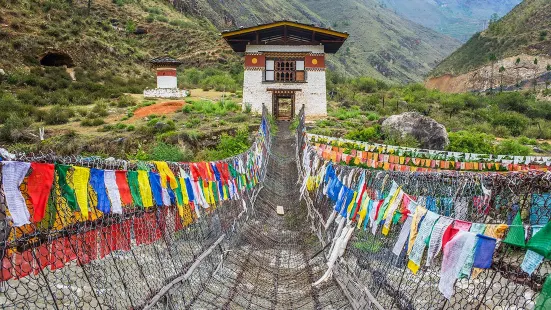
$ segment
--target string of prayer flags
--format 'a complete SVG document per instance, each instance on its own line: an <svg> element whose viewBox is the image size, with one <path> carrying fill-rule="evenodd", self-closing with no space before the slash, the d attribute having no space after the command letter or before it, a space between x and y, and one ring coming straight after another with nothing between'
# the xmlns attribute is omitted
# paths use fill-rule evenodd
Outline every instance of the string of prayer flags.
<svg viewBox="0 0 551 310"><path fill-rule="evenodd" d="M543 226L539 225L535 226L532 226L532 239L528 242L527 247L528 249L521 265L521 269L530 275L537 269L542 262L545 257L541 254L532 250L534 248L534 244L539 244L541 240L535 239L533 238L536 236ZM549 238L548 236L544 236L543 238ZM541 238L539 235L538 238ZM549 242L549 240L546 241ZM545 247L545 243L544 244Z"/></svg>

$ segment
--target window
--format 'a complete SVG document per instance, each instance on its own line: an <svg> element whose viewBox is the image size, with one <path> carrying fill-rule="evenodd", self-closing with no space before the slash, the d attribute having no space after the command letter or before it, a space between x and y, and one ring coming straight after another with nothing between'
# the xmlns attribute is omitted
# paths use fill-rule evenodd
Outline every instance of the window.
<svg viewBox="0 0 551 310"><path fill-rule="evenodd" d="M267 81L274 81L274 60L266 60L265 79Z"/></svg>
<svg viewBox="0 0 551 310"><path fill-rule="evenodd" d="M277 60L266 60L265 75L265 81L288 82L305 81L304 60L275 59Z"/></svg>

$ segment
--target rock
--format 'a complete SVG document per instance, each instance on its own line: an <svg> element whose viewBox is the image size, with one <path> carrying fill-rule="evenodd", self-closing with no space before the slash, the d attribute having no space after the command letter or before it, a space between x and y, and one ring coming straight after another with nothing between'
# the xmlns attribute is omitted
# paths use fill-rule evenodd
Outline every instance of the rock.
<svg viewBox="0 0 551 310"><path fill-rule="evenodd" d="M166 123L162 122L158 121L160 122L157 122L154 126L155 129L159 131L163 130L167 125Z"/></svg>
<svg viewBox="0 0 551 310"><path fill-rule="evenodd" d="M2 69L0 69L0 75L2 76L6 75L5 71Z"/></svg>
<svg viewBox="0 0 551 310"><path fill-rule="evenodd" d="M536 146L534 147L533 148L533 152L536 153L541 153L539 154L544 153L546 152L540 148Z"/></svg>
<svg viewBox="0 0 551 310"><path fill-rule="evenodd" d="M416 112L408 112L388 117L382 124L383 133L392 134L396 133L402 136L411 135L419 141L421 148L436 150L443 150L449 143L448 135L446 129L443 125L428 117Z"/></svg>
<svg viewBox="0 0 551 310"><path fill-rule="evenodd" d="M148 32L146 28L139 26L139 28L138 26L134 32L134 34L139 35L147 34Z"/></svg>

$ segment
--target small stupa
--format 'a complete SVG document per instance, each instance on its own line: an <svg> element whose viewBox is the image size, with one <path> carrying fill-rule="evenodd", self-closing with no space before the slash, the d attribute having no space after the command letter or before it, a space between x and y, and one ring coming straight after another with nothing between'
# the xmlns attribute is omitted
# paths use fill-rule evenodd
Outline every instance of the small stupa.
<svg viewBox="0 0 551 310"><path fill-rule="evenodd" d="M183 62L168 56L162 56L150 60L152 67L156 69L157 83L157 88L144 90L144 98L182 98L188 96L188 90L179 89L177 85L177 69Z"/></svg>

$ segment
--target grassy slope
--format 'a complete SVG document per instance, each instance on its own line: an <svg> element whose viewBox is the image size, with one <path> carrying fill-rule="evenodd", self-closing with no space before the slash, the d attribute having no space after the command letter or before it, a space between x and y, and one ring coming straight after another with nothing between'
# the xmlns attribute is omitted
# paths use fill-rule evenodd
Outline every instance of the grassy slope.
<svg viewBox="0 0 551 310"><path fill-rule="evenodd" d="M217 67L228 72L241 66L241 59L220 39L217 29L207 20L181 14L166 1L158 0L127 1L121 7L110 0L95 0L89 15L83 1L75 1L73 7L65 1L11 0L0 2L0 66L7 74L0 77L0 143L18 151L55 151L60 154L93 154L134 158L153 151L160 142L179 145L180 150L168 148L172 152L183 152L187 159L195 155L188 152L214 146L223 132L233 133L243 126L258 124L258 119L231 109L213 109L221 105L210 105L213 111L183 113L179 111L165 116L162 121L171 123L158 130L153 123L143 119L127 118L134 109L153 102L139 100L132 103L130 107L121 107L121 93L140 93L146 87L153 87L156 80L147 60L160 55L169 54L184 61L184 68ZM49 50L60 50L69 53L76 63L76 82L72 82L63 68L40 67L39 56ZM58 115L49 111L62 111L64 120L50 125L45 119ZM46 126L46 141L38 141L37 133L40 126ZM137 35L130 30L135 27L147 28L147 34ZM102 105L106 111L99 116L93 110ZM92 126L83 126L84 121L99 121Z"/></svg>
<svg viewBox="0 0 551 310"><path fill-rule="evenodd" d="M229 1L207 0L207 2L200 2L202 14L214 22L221 29L230 28L232 24L240 26L248 26L275 20L286 19L318 24L342 31L348 31L351 35L348 41L337 54L329 59L331 67L352 75L369 75L376 78L398 82L418 81L438 62L460 45L457 41L411 22L385 9L376 0L344 0L340 1L324 0L277 0L259 1L253 0Z"/></svg>
<svg viewBox="0 0 551 310"><path fill-rule="evenodd" d="M491 16L495 13L502 16L509 12L512 8L521 2L521 0L440 0L436 1L432 0L379 0L390 9L411 20L432 29L460 40L465 41L474 33L482 30L483 25L489 21Z"/></svg>
<svg viewBox="0 0 551 310"><path fill-rule="evenodd" d="M525 0L508 14L484 32L474 35L467 43L452 54L441 63L431 72L431 76L437 76L448 73L455 74L462 74L488 63L490 54L494 53L498 59L517 55L524 53L531 55L551 55L551 2L547 0ZM546 31L546 36L540 35Z"/></svg>
<svg viewBox="0 0 551 310"><path fill-rule="evenodd" d="M0 3L1 14L0 20L0 67L7 71L30 68L37 65L39 56L50 49L57 49L69 52L81 69L99 71L113 71L119 74L130 74L150 72L148 59L166 54L183 59L186 66L205 66L239 60L218 36L218 32L209 22L193 17L185 16L178 12L165 1L159 0L143 0L138 4L130 1L122 6L115 5L111 0L94 0L89 16L82 1L75 1L73 6L68 5L66 1L10 0ZM144 35L136 35L125 31L129 24L147 29L148 33ZM167 18L163 21L148 21L149 11L153 7L160 13L153 16L163 16Z"/></svg>

